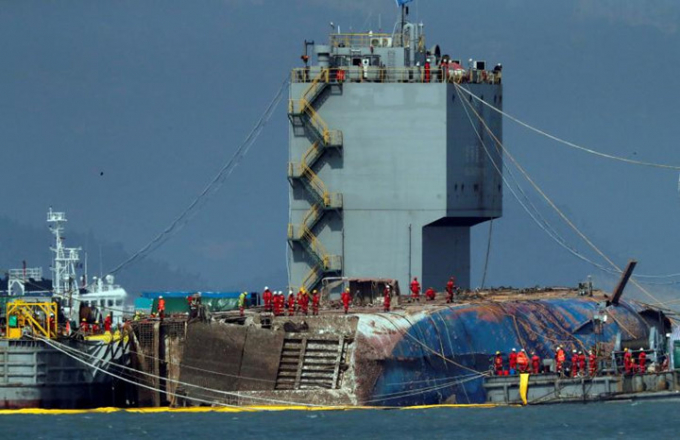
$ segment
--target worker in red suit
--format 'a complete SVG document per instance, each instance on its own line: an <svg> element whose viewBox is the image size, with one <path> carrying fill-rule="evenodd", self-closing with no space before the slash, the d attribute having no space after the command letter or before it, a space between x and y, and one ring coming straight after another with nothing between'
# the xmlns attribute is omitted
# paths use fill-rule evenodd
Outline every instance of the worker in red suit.
<svg viewBox="0 0 680 440"><path fill-rule="evenodd" d="M391 293L390 286L386 285L384 289L384 297L383 308L384 312L388 312L390 311L391 301Z"/></svg>
<svg viewBox="0 0 680 440"><path fill-rule="evenodd" d="M100 330L100 328L99 321L95 321L92 325L91 329L93 334L99 334Z"/></svg>
<svg viewBox="0 0 680 440"><path fill-rule="evenodd" d="M427 302L428 301L434 301L436 297L436 293L435 290L431 287L430 287L426 290L425 294Z"/></svg>
<svg viewBox="0 0 680 440"><path fill-rule="evenodd" d="M583 351L579 351L578 358L579 371L580 375L585 376L586 374L586 356L584 352Z"/></svg>
<svg viewBox="0 0 680 440"><path fill-rule="evenodd" d="M410 284L411 298L416 301L419 301L419 298L421 289L420 284L417 279L417 277L414 277L412 282Z"/></svg>
<svg viewBox="0 0 680 440"><path fill-rule="evenodd" d="M424 67L424 82L429 83L431 78L431 66L429 61L426 61Z"/></svg>
<svg viewBox="0 0 680 440"><path fill-rule="evenodd" d="M519 370L521 373L525 373L528 371L529 367L529 359L525 349L521 349L519 353L517 355L517 366Z"/></svg>
<svg viewBox="0 0 680 440"><path fill-rule="evenodd" d="M497 351L494 358L494 366L495 374L499 376L503 375L503 359L502 355L500 351Z"/></svg>
<svg viewBox="0 0 680 440"><path fill-rule="evenodd" d="M515 348L512 348L512 349L508 357L509 357L509 371L511 375L512 375L516 374L517 366L517 353Z"/></svg>
<svg viewBox="0 0 680 440"><path fill-rule="evenodd" d="M624 361L624 371L626 375L627 375L631 374L632 370L633 363L632 360L632 355L628 348L624 348L623 363Z"/></svg>
<svg viewBox="0 0 680 440"><path fill-rule="evenodd" d="M351 296L349 287L344 290L341 296L341 297L344 308L344 311L346 315L348 312L351 299Z"/></svg>
<svg viewBox="0 0 680 440"><path fill-rule="evenodd" d="M589 362L589 374L592 378L593 377L597 374L597 356L594 350L590 350L588 362Z"/></svg>
<svg viewBox="0 0 680 440"><path fill-rule="evenodd" d="M319 308L320 300L319 295L317 290L313 290L312 299L312 309L313 315L318 315L319 313Z"/></svg>
<svg viewBox="0 0 680 440"><path fill-rule="evenodd" d="M566 355L562 347L558 346L555 356L556 366L556 372L562 376L564 363L566 360Z"/></svg>
<svg viewBox="0 0 680 440"><path fill-rule="evenodd" d="M646 354L642 347L640 350L638 356L638 372L642 374L644 374L646 370Z"/></svg>
<svg viewBox="0 0 680 440"><path fill-rule="evenodd" d="M86 319L87 318L82 318L80 325L80 330L84 333L89 333L90 329L90 327Z"/></svg>
<svg viewBox="0 0 680 440"><path fill-rule="evenodd" d="M272 310L272 293L267 286L266 286L262 295L263 300L264 304L264 311L267 312L271 312Z"/></svg>
<svg viewBox="0 0 680 440"><path fill-rule="evenodd" d="M300 308L302 314L306 315L308 314L309 296L305 289L301 289L301 296L299 296L298 300L298 304Z"/></svg>
<svg viewBox="0 0 680 440"><path fill-rule="evenodd" d="M290 291L288 297L288 316L294 316L295 312L295 297L292 291Z"/></svg>
<svg viewBox="0 0 680 440"><path fill-rule="evenodd" d="M446 287L447 297L447 303L453 303L454 301L455 278L455 277L452 276L447 283Z"/></svg>
<svg viewBox="0 0 680 440"><path fill-rule="evenodd" d="M531 363L531 369L533 374L539 374L540 370L540 358L535 351L532 352Z"/></svg>
<svg viewBox="0 0 680 440"><path fill-rule="evenodd" d="M106 332L110 332L111 330L112 320L112 316L110 312L105 318L104 321L104 331Z"/></svg>
<svg viewBox="0 0 680 440"><path fill-rule="evenodd" d="M273 295L272 302L274 314L275 316L279 316L283 314L283 310L284 306L283 296L281 291L277 291L275 295Z"/></svg>
<svg viewBox="0 0 680 440"><path fill-rule="evenodd" d="M571 365L571 373L572 377L576 377L578 375L579 371L579 358L577 350L574 349L572 352Z"/></svg>
<svg viewBox="0 0 680 440"><path fill-rule="evenodd" d="M161 320L163 320L165 316L165 301L163 297L164 296L159 296L158 301L158 306L157 308L158 314Z"/></svg>

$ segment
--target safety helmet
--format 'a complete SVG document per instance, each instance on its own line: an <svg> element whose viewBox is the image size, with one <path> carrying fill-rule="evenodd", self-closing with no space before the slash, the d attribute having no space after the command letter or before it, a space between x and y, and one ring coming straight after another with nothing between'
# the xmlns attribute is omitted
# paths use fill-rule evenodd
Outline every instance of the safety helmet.
<svg viewBox="0 0 680 440"><path fill-rule="evenodd" d="M628 348L624 348L624 352L627 352L628 350Z"/></svg>
<svg viewBox="0 0 680 440"><path fill-rule="evenodd" d="M575 349L574 348L572 352L574 353L577 353L577 350Z"/></svg>
<svg viewBox="0 0 680 440"><path fill-rule="evenodd" d="M525 349L521 349L521 352L525 352Z"/></svg>
<svg viewBox="0 0 680 440"><path fill-rule="evenodd" d="M315 289L314 288L313 293L317 293L319 292Z"/></svg>
<svg viewBox="0 0 680 440"><path fill-rule="evenodd" d="M500 351L496 351L496 355L500 355Z"/></svg>
<svg viewBox="0 0 680 440"><path fill-rule="evenodd" d="M511 349L513 350L511 351L516 352L516 349L514 348Z"/></svg>
<svg viewBox="0 0 680 440"><path fill-rule="evenodd" d="M163 299L163 296L161 295L160 294L159 299Z"/></svg>
<svg viewBox="0 0 680 440"><path fill-rule="evenodd" d="M264 289L266 290L270 290L269 289L266 285Z"/></svg>
<svg viewBox="0 0 680 440"><path fill-rule="evenodd" d="M85 322L86 320L86 318L82 318L82 321Z"/></svg>

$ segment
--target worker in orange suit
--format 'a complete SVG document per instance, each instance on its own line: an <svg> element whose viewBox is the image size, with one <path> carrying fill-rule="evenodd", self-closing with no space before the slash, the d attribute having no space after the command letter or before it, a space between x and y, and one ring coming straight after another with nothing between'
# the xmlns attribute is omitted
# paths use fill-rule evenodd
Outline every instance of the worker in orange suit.
<svg viewBox="0 0 680 440"><path fill-rule="evenodd" d="M451 303L454 302L455 277L452 276L447 283L446 287L447 297L447 303Z"/></svg>
<svg viewBox="0 0 680 440"><path fill-rule="evenodd" d="M165 307L166 305L163 296L159 296L158 301L158 306L157 308L158 314L161 320L163 320L165 316Z"/></svg>
<svg viewBox="0 0 680 440"><path fill-rule="evenodd" d="M540 358L534 350L532 353L531 361L532 371L533 374L539 374L540 368Z"/></svg>
<svg viewBox="0 0 680 440"><path fill-rule="evenodd" d="M591 377L594 377L597 373L597 358L596 354L594 350L590 350L588 362L589 362L589 373Z"/></svg>
<svg viewBox="0 0 680 440"><path fill-rule="evenodd" d="M521 373L526 373L528 370L529 363L529 359L525 349L521 349L519 353L517 355L517 364L518 368Z"/></svg>
<svg viewBox="0 0 680 440"><path fill-rule="evenodd" d="M290 316L294 316L295 312L295 299L294 295L292 291L290 291L288 297L288 315Z"/></svg>
<svg viewBox="0 0 680 440"><path fill-rule="evenodd" d="M313 315L319 315L319 308L320 300L319 295L317 290L313 290L312 299L312 309Z"/></svg>
<svg viewBox="0 0 680 440"><path fill-rule="evenodd" d="M499 376L503 375L503 359L502 355L500 351L497 351L494 358L494 364L495 374Z"/></svg>
<svg viewBox="0 0 680 440"><path fill-rule="evenodd" d="M391 292L390 287L389 285L385 285L384 292L384 297L383 308L384 312L388 312L390 311L391 303Z"/></svg>
<svg viewBox="0 0 680 440"><path fill-rule="evenodd" d="M348 286L343 292L341 296L341 298L344 308L344 313L347 314L348 312L351 300L350 288Z"/></svg>
<svg viewBox="0 0 680 440"><path fill-rule="evenodd" d="M410 283L411 297L414 301L419 301L419 298L421 289L420 284L417 279L417 277L414 277L412 282Z"/></svg>
<svg viewBox="0 0 680 440"><path fill-rule="evenodd" d="M556 372L562 376L564 363L566 360L566 355L562 347L558 346L555 356L556 366Z"/></svg>

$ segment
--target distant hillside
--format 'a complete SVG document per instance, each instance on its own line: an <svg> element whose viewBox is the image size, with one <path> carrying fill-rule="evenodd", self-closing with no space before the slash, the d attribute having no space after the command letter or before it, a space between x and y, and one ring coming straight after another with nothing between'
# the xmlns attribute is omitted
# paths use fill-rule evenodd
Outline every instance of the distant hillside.
<svg viewBox="0 0 680 440"><path fill-rule="evenodd" d="M20 224L6 217L0 216L0 271L3 275L7 269L22 267L22 261L26 261L28 267L43 267L43 276L51 278L50 268L52 255L49 249L54 242L48 227L37 228ZM205 290L205 283L199 275L172 268L169 264L151 259L140 260L116 277L116 283L120 284L133 295L145 290ZM100 245L105 269L110 268L112 264L123 261L130 256L120 243L110 243L97 240L92 233L84 234L68 229L65 241L69 247L83 247L82 260L86 250L89 255L89 270L90 276L99 274L99 265Z"/></svg>

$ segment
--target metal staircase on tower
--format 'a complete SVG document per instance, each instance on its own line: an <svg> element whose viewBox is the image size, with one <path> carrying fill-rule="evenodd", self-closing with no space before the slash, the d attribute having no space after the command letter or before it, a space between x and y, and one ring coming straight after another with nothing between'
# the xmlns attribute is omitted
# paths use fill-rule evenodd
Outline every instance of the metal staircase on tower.
<svg viewBox="0 0 680 440"><path fill-rule="evenodd" d="M314 229L327 212L341 210L343 205L342 194L330 192L324 183L314 171L314 167L318 164L327 149L332 148L341 149L343 144L342 132L338 130L331 130L315 109L315 105L330 85L330 70L324 68L312 81L299 100L290 100L288 116L292 125L310 139L310 146L299 162L288 163L288 178L293 186L297 181L307 190L312 201L310 207L299 224L290 224L288 230L288 239L292 246L297 243L304 247L313 259L312 267L300 285L310 291L318 284L326 273L340 273L342 269L341 257L329 253L314 233Z"/></svg>

